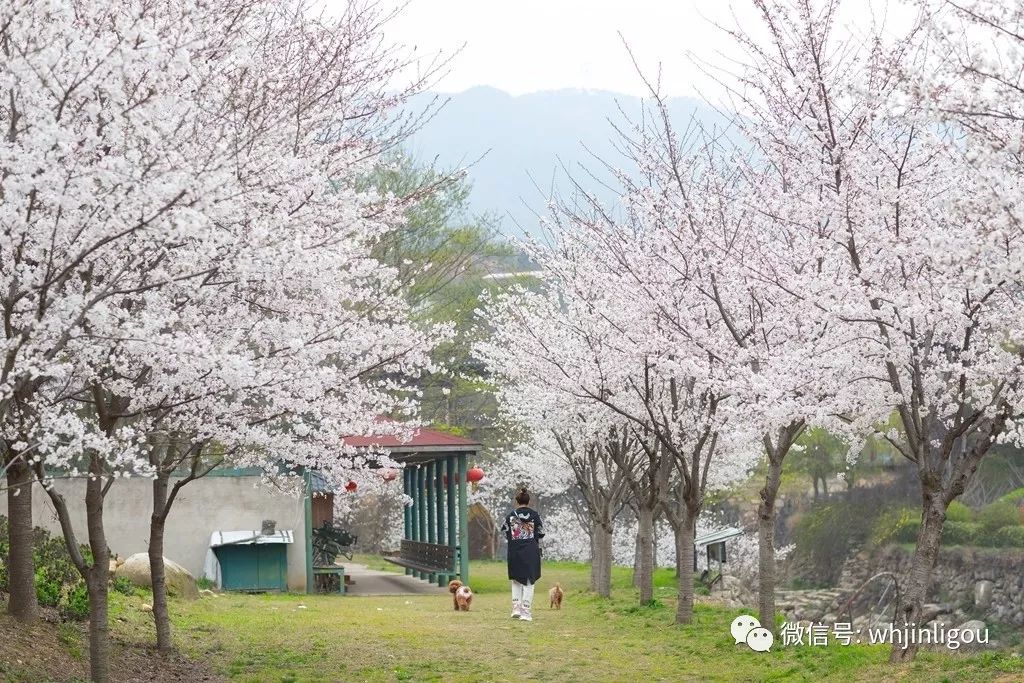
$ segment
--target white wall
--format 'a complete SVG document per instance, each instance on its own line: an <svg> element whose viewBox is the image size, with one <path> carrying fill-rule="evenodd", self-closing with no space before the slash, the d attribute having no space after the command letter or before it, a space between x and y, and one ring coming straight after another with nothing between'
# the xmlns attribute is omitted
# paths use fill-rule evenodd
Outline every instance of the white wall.
<svg viewBox="0 0 1024 683"><path fill-rule="evenodd" d="M264 519L276 520L278 530L293 530L294 542L287 549L287 579L289 591L305 592L306 586L304 502L301 496L284 494L266 486L258 486L260 478L251 476L209 476L185 485L176 498L168 518L165 534L165 557L182 565L198 578L202 575L210 537L212 531L259 530ZM124 557L148 550L149 527L152 510L152 482L146 478L118 479L111 488L105 501L104 522L110 551ZM75 532L81 543L87 543L84 497L85 481L76 480L57 480L55 487L67 499ZM33 523L60 537L60 526L49 495L36 483L33 493ZM0 496L0 514L6 515L6 496Z"/></svg>

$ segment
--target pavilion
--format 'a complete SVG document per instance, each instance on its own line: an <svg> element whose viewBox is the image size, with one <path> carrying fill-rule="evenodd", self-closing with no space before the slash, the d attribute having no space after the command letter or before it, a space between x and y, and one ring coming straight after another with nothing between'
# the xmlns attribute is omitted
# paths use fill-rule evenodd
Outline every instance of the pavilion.
<svg viewBox="0 0 1024 683"><path fill-rule="evenodd" d="M393 460L403 464L403 491L413 502L404 509L404 531L400 555L388 560L406 568L406 573L444 586L451 577L457 576L465 583L469 583L468 469L470 456L478 455L482 447L479 442L426 428L416 428L408 441L393 435L379 435L346 437L344 441L349 446L386 451Z"/></svg>

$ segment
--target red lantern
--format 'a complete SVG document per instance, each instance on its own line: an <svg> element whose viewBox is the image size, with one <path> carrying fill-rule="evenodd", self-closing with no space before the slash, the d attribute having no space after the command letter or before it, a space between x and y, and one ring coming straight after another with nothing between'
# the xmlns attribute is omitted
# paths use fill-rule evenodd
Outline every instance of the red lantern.
<svg viewBox="0 0 1024 683"><path fill-rule="evenodd" d="M383 481L388 482L394 481L397 477L397 473L395 469L389 468L384 471L383 476Z"/></svg>
<svg viewBox="0 0 1024 683"><path fill-rule="evenodd" d="M350 480L345 486L345 490L349 492L353 492L357 490L357 483L354 481Z"/></svg>
<svg viewBox="0 0 1024 683"><path fill-rule="evenodd" d="M480 468L475 466L467 472L467 481L472 483L476 483L482 480L485 476L484 471Z"/></svg>

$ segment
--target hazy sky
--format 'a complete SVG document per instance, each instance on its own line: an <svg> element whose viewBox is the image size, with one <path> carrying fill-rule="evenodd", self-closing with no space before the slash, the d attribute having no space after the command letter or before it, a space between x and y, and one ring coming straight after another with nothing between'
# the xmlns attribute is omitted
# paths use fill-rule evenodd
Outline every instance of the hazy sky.
<svg viewBox="0 0 1024 683"><path fill-rule="evenodd" d="M748 0L524 0L502 3L484 0L410 0L402 13L390 24L387 32L390 39L416 48L418 54L451 53L462 47L449 72L434 89L444 92L458 92L475 85L489 85L514 94L564 88L602 89L631 94L643 94L644 88L617 33L621 31L646 74L656 74L661 63L663 95L691 95L702 92L714 99L718 91L713 80L702 74L687 55L724 67L730 55L720 53L728 41L712 22L749 28L757 26L756 12ZM839 24L855 34L868 24L873 13L880 18L891 4L880 0L850 0ZM405 0L383 0L386 7L404 4Z"/></svg>

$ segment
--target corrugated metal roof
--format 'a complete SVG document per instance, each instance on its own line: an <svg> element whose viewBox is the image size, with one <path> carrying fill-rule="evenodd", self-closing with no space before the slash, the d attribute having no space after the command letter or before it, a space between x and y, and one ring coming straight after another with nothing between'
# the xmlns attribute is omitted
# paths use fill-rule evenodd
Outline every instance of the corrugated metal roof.
<svg viewBox="0 0 1024 683"><path fill-rule="evenodd" d="M280 530L272 534L265 535L256 530L234 530L230 531L215 531L211 534L210 543L210 548L231 545L268 544L290 544L294 542L293 530Z"/></svg>
<svg viewBox="0 0 1024 683"><path fill-rule="evenodd" d="M695 545L699 546L703 546L737 537L742 534L742 530L735 527L730 527L723 529L714 531L695 538Z"/></svg>

